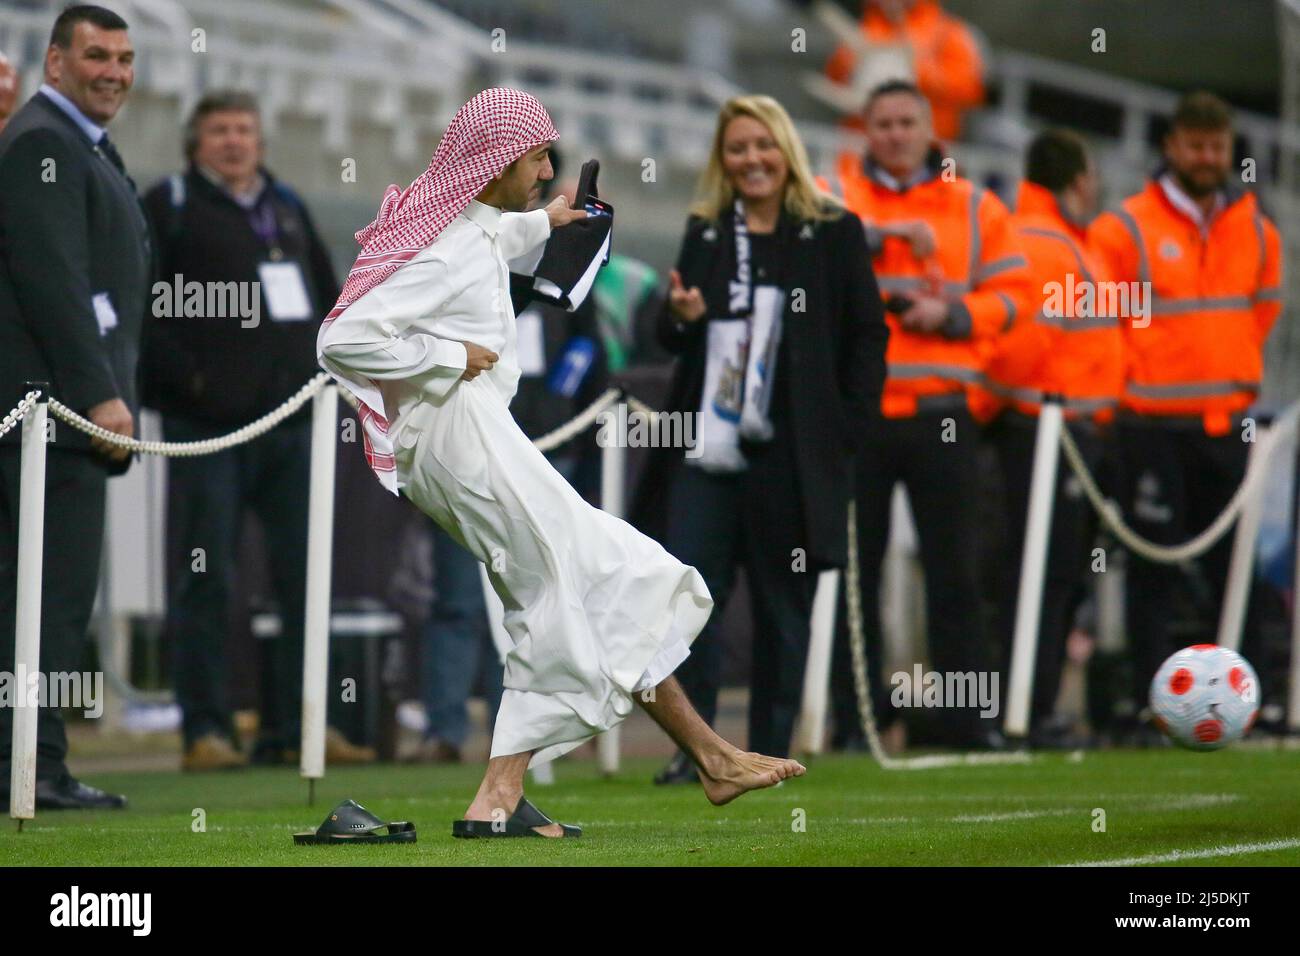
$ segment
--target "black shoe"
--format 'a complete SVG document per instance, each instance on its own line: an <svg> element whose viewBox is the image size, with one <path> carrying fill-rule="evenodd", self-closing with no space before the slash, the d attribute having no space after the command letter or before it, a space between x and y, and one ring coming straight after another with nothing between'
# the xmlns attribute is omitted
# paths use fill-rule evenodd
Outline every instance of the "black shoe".
<svg viewBox="0 0 1300 956"><path fill-rule="evenodd" d="M1050 718L1031 728L1029 742L1032 748L1046 750L1065 750L1094 749L1097 743L1088 735L1080 733L1075 729L1073 721Z"/></svg>
<svg viewBox="0 0 1300 956"><path fill-rule="evenodd" d="M669 762L653 779L654 784L661 785L687 784L700 782L698 774L694 764L682 751L677 751Z"/></svg>
<svg viewBox="0 0 1300 956"><path fill-rule="evenodd" d="M276 740L265 738L256 741L249 759L250 764L256 766L281 766L294 765L299 762L297 751L284 747Z"/></svg>
<svg viewBox="0 0 1300 956"><path fill-rule="evenodd" d="M37 809L121 809L127 806L126 796L111 794L78 781L69 774L65 774L58 778L38 780L35 787L35 804Z"/></svg>

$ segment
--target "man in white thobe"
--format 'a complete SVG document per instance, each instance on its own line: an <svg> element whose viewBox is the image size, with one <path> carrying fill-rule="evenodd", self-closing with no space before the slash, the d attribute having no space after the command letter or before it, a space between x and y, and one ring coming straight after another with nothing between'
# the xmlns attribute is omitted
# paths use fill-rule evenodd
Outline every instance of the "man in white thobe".
<svg viewBox="0 0 1300 956"><path fill-rule="evenodd" d="M540 103L519 91L483 91L458 111L426 172L403 192L391 186L375 222L357 235L363 251L317 341L321 364L360 400L368 459L385 485L409 498L485 564L493 586L505 606L505 626L512 639L488 769L478 793L453 831L457 836L577 836L579 828L553 823L522 796L526 766L553 758L617 724L639 703L697 763L707 796L715 805L804 772L798 762L742 752L719 737L697 716L672 675L714 606L701 576L624 522L588 505L533 446L508 413L520 374L508 273L532 273L552 230L586 215L560 198L544 209L523 213L539 181L551 178L549 144L558 136Z"/></svg>

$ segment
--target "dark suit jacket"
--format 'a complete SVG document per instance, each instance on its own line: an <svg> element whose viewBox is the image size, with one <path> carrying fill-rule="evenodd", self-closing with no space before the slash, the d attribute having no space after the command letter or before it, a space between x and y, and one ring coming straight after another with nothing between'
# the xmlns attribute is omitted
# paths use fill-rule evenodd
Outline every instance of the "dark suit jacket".
<svg viewBox="0 0 1300 956"><path fill-rule="evenodd" d="M852 494L853 458L868 440L877 419L885 375L884 355L888 331L861 220L847 211L833 221L791 222L783 217L779 229L788 258L782 269L787 294L782 347L789 356L789 421L797 463L801 500L787 503L793 516L801 515L809 538L808 563L819 568L844 566L847 559L847 506ZM725 303L732 270L733 229L729 215L713 224L691 217L676 266L686 288L698 286L711 310L697 322L678 325L665 305L659 321L659 337L665 348L679 356L665 411L699 412L707 362L707 321L726 310L712 304ZM632 522L652 536L661 538L671 482L684 461L682 449L653 448L633 501ZM789 293L803 289L802 300Z"/></svg>
<svg viewBox="0 0 1300 956"><path fill-rule="evenodd" d="M149 287L151 250L147 224L132 184L91 142L73 120L39 92L18 111L0 135L0 403L7 412L21 398L25 381L49 381L51 395L82 414L94 404L117 397L137 412L136 374L141 328ZM89 439L60 423L52 449L90 452ZM116 314L116 327L102 328L92 301L104 293ZM17 441L17 428L4 440Z"/></svg>
<svg viewBox="0 0 1300 956"><path fill-rule="evenodd" d="M333 306L340 292L329 257L301 198L263 168L267 184L257 204L258 213L269 213L275 225L274 248L252 228L248 211L193 166L179 179L183 195L175 197L173 180L164 180L145 193L143 204L153 230L159 281L173 289L178 274L187 283L260 282L259 265L273 260L298 264L315 311L309 321L275 322L264 294L258 324L249 326L223 308L217 315L154 315L154 308L145 315L141 365L142 402L168 416L179 416L219 431L233 430L275 409L318 373L316 342L320 320ZM305 422L312 413L308 404L293 417Z"/></svg>

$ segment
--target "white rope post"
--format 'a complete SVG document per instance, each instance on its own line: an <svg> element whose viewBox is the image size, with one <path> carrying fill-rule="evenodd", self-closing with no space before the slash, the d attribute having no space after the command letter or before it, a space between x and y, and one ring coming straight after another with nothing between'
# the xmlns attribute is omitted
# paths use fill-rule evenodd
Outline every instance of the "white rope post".
<svg viewBox="0 0 1300 956"><path fill-rule="evenodd" d="M1255 494L1245 500L1238 522L1228 572L1216 643L1235 651L1239 649L1252 583L1256 545L1263 514L1263 494ZM1261 467L1269 446L1269 426L1259 425L1249 455L1247 473L1254 467Z"/></svg>
<svg viewBox="0 0 1300 956"><path fill-rule="evenodd" d="M1027 736L1042 605L1042 596L1050 534L1063 415L1060 404L1045 401L1041 407L1038 420L1025 539L1017 604L1005 732L1009 738L1022 738Z"/></svg>
<svg viewBox="0 0 1300 956"><path fill-rule="evenodd" d="M840 575L835 569L820 572L811 612L809 649L804 677L800 723L801 748L806 754L815 755L823 752L833 644Z"/></svg>
<svg viewBox="0 0 1300 956"><path fill-rule="evenodd" d="M916 637L923 632L924 594L922 581L918 569L919 538L906 489L900 481L892 488L890 504L890 533L881 571L880 606L880 625L883 638L881 661L882 673L888 673L888 668L898 662L917 660L920 656L916 647Z"/></svg>
<svg viewBox="0 0 1300 956"><path fill-rule="evenodd" d="M626 453L625 445L626 431L626 416L620 408L619 420L620 427L612 440L602 448L601 487L601 506L604 511L620 518L624 516ZM597 739L598 762L601 772L608 775L618 772L620 761L620 726L615 726L601 734Z"/></svg>
<svg viewBox="0 0 1300 956"><path fill-rule="evenodd" d="M313 397L305 612L300 765L301 776L309 780L314 795L314 781L324 777L330 616L338 394L337 386L330 382Z"/></svg>
<svg viewBox="0 0 1300 956"><path fill-rule="evenodd" d="M39 672L46 470L46 442L48 385L32 383L25 391L40 389L40 395L23 420L21 442L18 559L16 586L15 651L15 674L18 678L18 696L13 715L10 791L10 816L20 822L35 818L35 801L38 707L27 706L28 681Z"/></svg>

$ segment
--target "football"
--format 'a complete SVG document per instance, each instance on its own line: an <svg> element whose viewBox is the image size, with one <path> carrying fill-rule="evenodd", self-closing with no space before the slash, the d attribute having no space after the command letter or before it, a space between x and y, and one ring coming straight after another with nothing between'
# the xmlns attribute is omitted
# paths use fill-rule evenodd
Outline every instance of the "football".
<svg viewBox="0 0 1300 956"><path fill-rule="evenodd" d="M1157 672L1151 684L1150 703L1156 725L1176 743L1195 750L1215 750L1239 740L1249 732L1258 715L1260 695L1257 676L1249 663L1235 651L1215 644L1198 644L1180 650L1167 659Z"/></svg>

